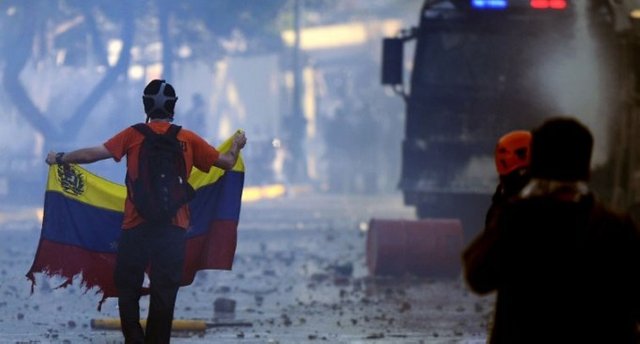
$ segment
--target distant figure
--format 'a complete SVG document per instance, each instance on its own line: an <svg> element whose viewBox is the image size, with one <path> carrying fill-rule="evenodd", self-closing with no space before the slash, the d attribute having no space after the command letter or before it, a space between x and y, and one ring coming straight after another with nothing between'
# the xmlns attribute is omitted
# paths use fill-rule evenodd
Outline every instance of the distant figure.
<svg viewBox="0 0 640 344"><path fill-rule="evenodd" d="M632 218L636 222L636 226L640 226L640 171L636 171L632 176L632 181L631 186L629 191L632 193L633 197L632 203L627 210Z"/></svg>
<svg viewBox="0 0 640 344"><path fill-rule="evenodd" d="M240 132L234 136L231 149L225 153L220 153L195 133L172 124L177 99L174 88L163 80L151 80L145 88L143 94L143 104L147 118L146 123L128 127L101 145L65 153L49 152L45 162L49 164L89 163L109 158L119 162L122 157L127 156L127 194L114 278L118 293L118 304L122 330L126 343L169 343L176 298L181 278L185 253L186 229L189 225L190 215L186 199L176 197L189 188L187 182L192 166L206 172L212 165L229 171L235 164L240 151L246 144L245 134ZM176 198L180 203L170 203L177 206L169 217L151 219L151 214L160 208L149 208L139 201L147 190L143 186L160 183L172 190L163 194L172 202ZM148 320L145 334L140 324L139 306L145 271L150 265L150 302ZM154 169L172 172L177 168L182 174L165 181L158 182L152 178ZM144 161L151 161L158 156L163 157L154 164L145 164ZM146 200L150 204L161 201L159 197ZM143 148L149 143L154 144L149 148ZM179 158L169 161L168 156Z"/></svg>
<svg viewBox="0 0 640 344"><path fill-rule="evenodd" d="M353 144L352 140L354 128L348 119L348 113L342 104L335 111L334 116L327 119L323 132L324 136L325 144L332 147L330 155L332 159L326 159L328 166L328 187L331 192L342 193L348 193L352 192L353 182L351 173L344 173L351 169L350 162L351 153L350 148Z"/></svg>
<svg viewBox="0 0 640 344"><path fill-rule="evenodd" d="M203 134L205 130L206 105L205 101L203 97L200 93L194 93L192 96L192 103L190 108L187 112L183 122L188 127L199 132L201 134Z"/></svg>
<svg viewBox="0 0 640 344"><path fill-rule="evenodd" d="M494 321L489 343L639 343L637 324L640 313L640 237L628 214L616 214L601 204L588 187L593 139L589 130L576 120L568 118L555 118L547 121L533 131L530 168L531 180L514 200L508 202L497 221L495 238L479 251L465 253L465 265L467 281L472 290L480 294L497 291Z"/></svg>

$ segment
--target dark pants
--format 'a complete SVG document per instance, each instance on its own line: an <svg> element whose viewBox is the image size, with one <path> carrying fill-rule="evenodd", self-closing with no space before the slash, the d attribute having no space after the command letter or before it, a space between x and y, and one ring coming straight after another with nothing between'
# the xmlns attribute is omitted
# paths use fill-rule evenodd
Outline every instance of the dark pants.
<svg viewBox="0 0 640 344"><path fill-rule="evenodd" d="M122 329L125 339L125 343L169 343L175 303L181 279L185 253L186 231L173 225L160 225L152 226L144 224L131 229L123 230L119 243L116 267L114 275L115 283L118 293L118 303ZM139 302L142 292L145 270L150 265L150 303L146 329L146 336L140 324Z"/></svg>

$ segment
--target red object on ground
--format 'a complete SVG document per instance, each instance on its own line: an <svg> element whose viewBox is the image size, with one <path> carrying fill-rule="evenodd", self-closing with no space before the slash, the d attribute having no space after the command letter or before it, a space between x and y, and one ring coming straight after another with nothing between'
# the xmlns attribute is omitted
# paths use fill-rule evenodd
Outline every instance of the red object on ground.
<svg viewBox="0 0 640 344"><path fill-rule="evenodd" d="M463 248L463 232L460 220L454 219L393 220L372 219L369 224L367 239L367 262L369 273L373 275L383 275L396 276L408 274L424 277L457 277L461 271L461 252Z"/></svg>

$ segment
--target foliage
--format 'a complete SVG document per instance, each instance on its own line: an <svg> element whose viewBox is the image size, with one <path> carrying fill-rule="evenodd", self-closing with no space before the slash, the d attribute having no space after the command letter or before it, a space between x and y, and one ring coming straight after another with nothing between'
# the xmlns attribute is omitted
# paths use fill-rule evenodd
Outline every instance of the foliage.
<svg viewBox="0 0 640 344"><path fill-rule="evenodd" d="M175 57L183 46L192 53L180 57L185 59L213 61L218 57L230 54L246 54L277 50L282 48L277 25L280 13L290 1L286 0L253 1L245 0L212 1L206 0L196 0L180 2L165 0L132 1L38 0L27 1L8 0L0 2L0 28L4 34L0 44L0 65L3 69L2 86L15 107L26 120L47 139L66 140L74 137L102 97L118 84L121 76L126 75L131 58L141 58L148 62L162 62L169 77ZM77 107L69 119L62 123L52 123L44 110L39 108L29 91L32 80L23 80L20 76L23 70L30 66L39 66L48 61L47 66L66 66L80 69L87 68L89 60L104 67L106 72L95 74L100 80L84 99L75 99ZM139 51L159 41L164 48L161 55L131 57L129 52L133 46L141 47ZM119 40L123 44L116 65L109 65L109 42L113 40Z"/></svg>

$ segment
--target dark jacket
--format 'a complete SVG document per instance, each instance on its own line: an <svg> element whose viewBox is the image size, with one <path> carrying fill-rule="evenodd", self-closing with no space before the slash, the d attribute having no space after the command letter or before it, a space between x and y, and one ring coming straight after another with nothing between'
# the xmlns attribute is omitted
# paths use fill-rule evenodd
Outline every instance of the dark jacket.
<svg viewBox="0 0 640 344"><path fill-rule="evenodd" d="M493 228L488 230L468 247L464 254L466 279L470 287L479 294L497 290L494 324L491 335L491 343L638 343L636 324L640 313L640 237L629 216L612 212L597 201L583 183L555 183L551 181L534 180L524 189L519 198L505 204Z"/></svg>

